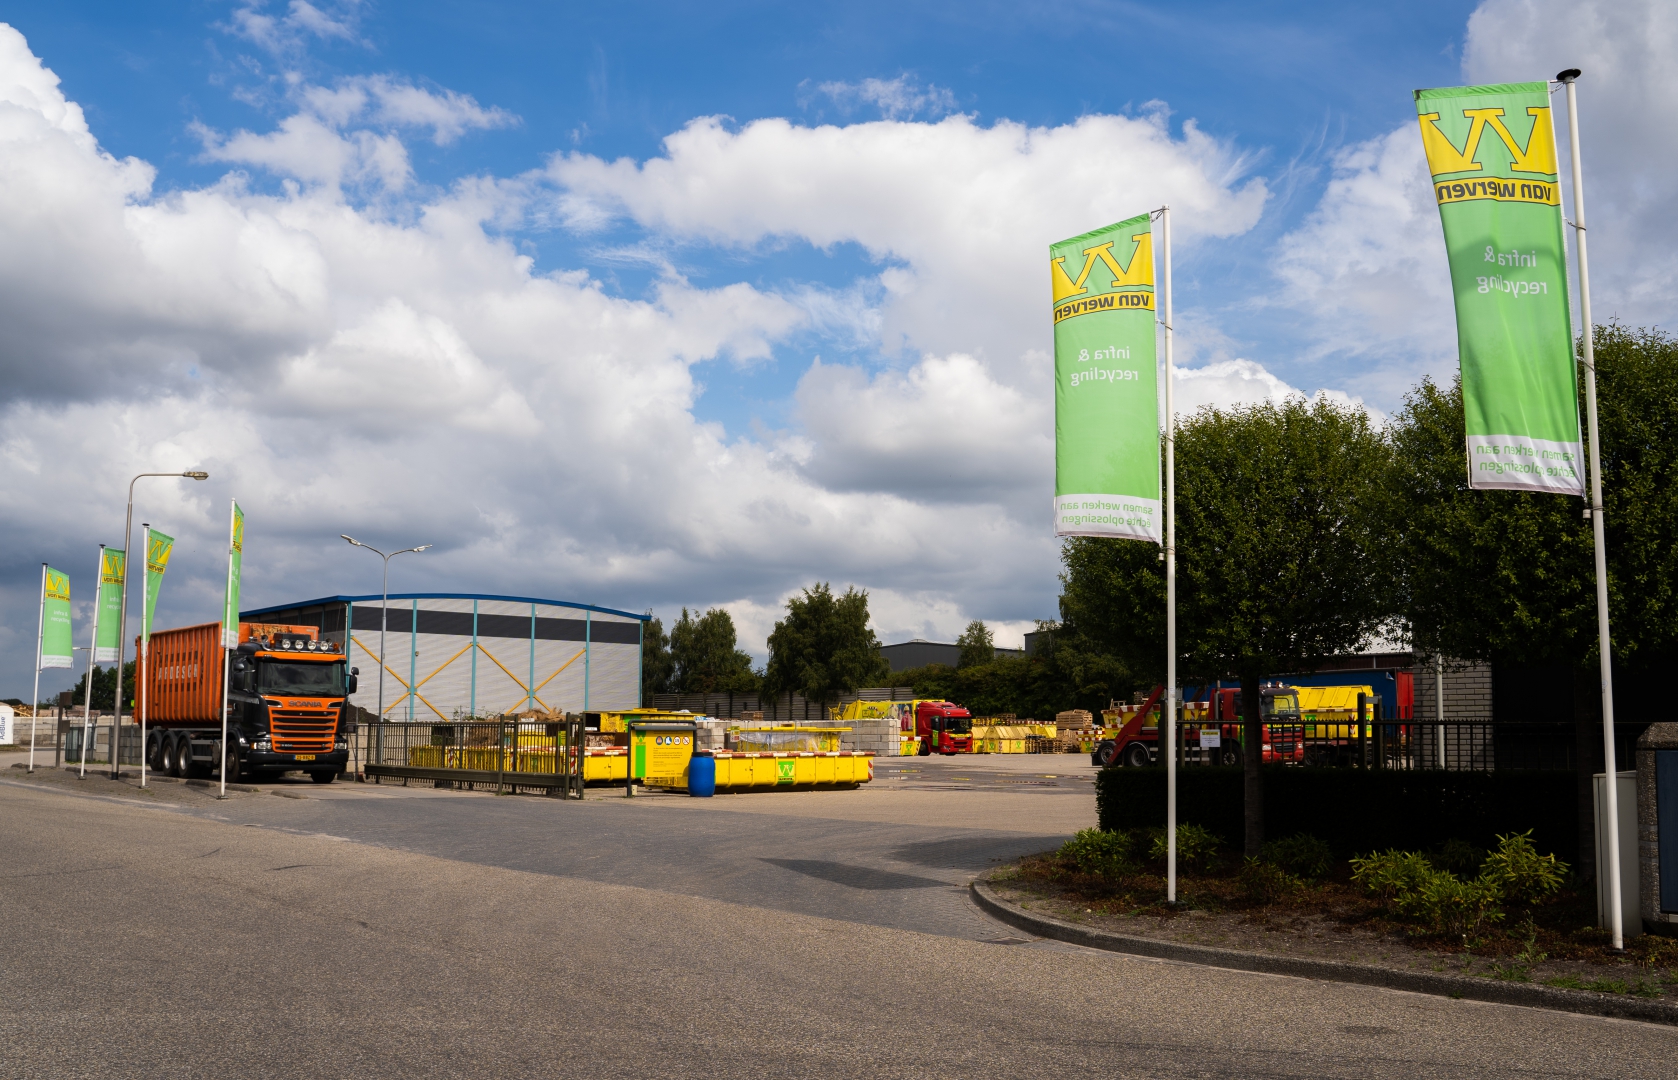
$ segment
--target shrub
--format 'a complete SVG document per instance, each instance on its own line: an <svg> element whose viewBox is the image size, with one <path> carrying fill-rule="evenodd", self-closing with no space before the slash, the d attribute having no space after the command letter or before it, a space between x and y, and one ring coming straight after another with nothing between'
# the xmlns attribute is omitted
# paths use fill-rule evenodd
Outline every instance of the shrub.
<svg viewBox="0 0 1678 1080"><path fill-rule="evenodd" d="M1192 866L1205 863L1221 844L1219 838L1203 827L1192 824L1178 824L1177 829L1177 855L1179 863ZM1164 861L1168 856L1165 830L1150 830L1152 840L1149 849L1149 857L1154 860Z"/></svg>
<svg viewBox="0 0 1678 1080"><path fill-rule="evenodd" d="M1417 853L1389 851L1351 859L1353 882L1361 886L1387 910L1401 913L1404 899L1414 895L1436 872L1425 857Z"/></svg>
<svg viewBox="0 0 1678 1080"><path fill-rule="evenodd" d="M1260 859L1246 858L1237 880L1242 894L1249 901L1259 904L1273 903L1300 889L1304 882L1270 862Z"/></svg>
<svg viewBox="0 0 1678 1080"><path fill-rule="evenodd" d="M1529 831L1498 837L1498 846L1485 860L1481 870L1481 878L1496 889L1505 901L1529 907L1556 893L1563 886L1569 867L1552 855L1540 855L1531 841Z"/></svg>
<svg viewBox="0 0 1678 1080"><path fill-rule="evenodd" d="M1418 889L1403 899L1400 909L1402 913L1418 919L1434 932L1467 938L1475 935L1483 924L1502 920L1503 912L1497 907L1500 897L1496 885L1484 879L1464 881L1447 872L1434 870Z"/></svg>
<svg viewBox="0 0 1678 1080"><path fill-rule="evenodd" d="M1059 857L1079 872L1107 878L1120 876L1131 868L1132 839L1127 834L1096 829L1086 829L1080 831L1058 850Z"/></svg>
<svg viewBox="0 0 1678 1080"><path fill-rule="evenodd" d="M1261 849L1261 856L1265 861L1306 880L1315 880L1327 875L1333 863L1332 852L1325 842L1307 833L1293 836L1265 843Z"/></svg>
<svg viewBox="0 0 1678 1080"><path fill-rule="evenodd" d="M1436 855L1430 856L1430 861L1437 867L1466 878L1478 871L1486 855L1484 850L1461 839L1454 838L1446 841L1441 847Z"/></svg>
<svg viewBox="0 0 1678 1080"><path fill-rule="evenodd" d="M1378 899L1387 911L1421 923L1433 932L1466 937L1474 935L1483 924L1503 919L1503 912L1497 907L1502 897L1495 882L1483 877L1466 881L1447 871L1437 869L1420 853L1390 851L1352 860L1353 880Z"/></svg>

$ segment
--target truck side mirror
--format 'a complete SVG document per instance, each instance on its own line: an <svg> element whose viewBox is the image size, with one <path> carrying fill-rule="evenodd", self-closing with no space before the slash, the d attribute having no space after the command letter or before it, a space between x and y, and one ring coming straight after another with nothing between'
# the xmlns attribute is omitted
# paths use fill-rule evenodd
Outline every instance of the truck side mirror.
<svg viewBox="0 0 1678 1080"><path fill-rule="evenodd" d="M357 675L359 670L352 668L347 680L346 695L353 695L357 692L358 682Z"/></svg>

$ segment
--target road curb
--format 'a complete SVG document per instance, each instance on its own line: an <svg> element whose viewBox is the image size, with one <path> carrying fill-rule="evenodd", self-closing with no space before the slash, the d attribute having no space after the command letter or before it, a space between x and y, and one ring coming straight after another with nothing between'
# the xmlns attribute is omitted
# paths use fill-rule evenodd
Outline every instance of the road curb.
<svg viewBox="0 0 1678 1080"><path fill-rule="evenodd" d="M987 882L976 880L969 886L976 903L991 915L1015 927L1040 936L1092 948L1228 969L1349 983L1464 999L1644 1021L1678 1026L1678 1005L1636 998L1439 973L1407 971L1339 961L1280 956L1172 942L1109 932L1030 912L996 894Z"/></svg>
<svg viewBox="0 0 1678 1080"><path fill-rule="evenodd" d="M193 778L185 779L154 774L147 776L147 783L170 783L205 788L219 788L219 781ZM231 783L226 785L227 790L249 793L260 793L263 789L255 786ZM78 771L73 767L65 767L64 771L71 772Z"/></svg>

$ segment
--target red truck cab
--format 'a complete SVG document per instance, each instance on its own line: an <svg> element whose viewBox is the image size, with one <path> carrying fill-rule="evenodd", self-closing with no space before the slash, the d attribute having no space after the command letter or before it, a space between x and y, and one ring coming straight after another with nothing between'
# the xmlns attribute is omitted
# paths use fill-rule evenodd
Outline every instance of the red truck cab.
<svg viewBox="0 0 1678 1080"><path fill-rule="evenodd" d="M915 730L920 742L920 753L923 757L932 753L946 754L973 753L971 713L963 707L946 701L921 701L915 707Z"/></svg>
<svg viewBox="0 0 1678 1080"><path fill-rule="evenodd" d="M1244 737L1240 689L1218 688L1198 702L1185 702L1185 717L1179 729L1185 749L1201 750L1202 731L1216 731L1219 737L1216 749L1207 748L1216 764L1240 766L1244 759ZM1159 713L1164 687L1156 687L1140 707L1108 710L1119 714L1117 723L1092 751L1092 764L1099 766L1119 764L1141 768L1159 761ZM1267 764L1304 762L1305 748L1296 695L1287 687L1261 689L1261 761Z"/></svg>

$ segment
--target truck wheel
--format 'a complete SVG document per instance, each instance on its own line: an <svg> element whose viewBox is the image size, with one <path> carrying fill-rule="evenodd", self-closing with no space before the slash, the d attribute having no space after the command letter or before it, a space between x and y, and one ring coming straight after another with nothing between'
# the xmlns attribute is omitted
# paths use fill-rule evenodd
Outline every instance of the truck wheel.
<svg viewBox="0 0 1678 1080"><path fill-rule="evenodd" d="M314 771L310 773L311 780L317 784L329 784L334 782L337 776L336 771Z"/></svg>
<svg viewBox="0 0 1678 1080"><path fill-rule="evenodd" d="M1243 763L1240 747L1234 744L1228 744L1220 747L1218 757L1218 763L1227 766L1239 766Z"/></svg>
<svg viewBox="0 0 1678 1080"><path fill-rule="evenodd" d="M146 752L146 763L151 771L165 773L163 758L165 738L163 733L154 729L148 733Z"/></svg>
<svg viewBox="0 0 1678 1080"><path fill-rule="evenodd" d="M1146 746L1139 742L1129 744L1125 749L1123 756L1123 762L1126 767L1138 768L1145 767L1150 764L1150 756Z"/></svg>
<svg viewBox="0 0 1678 1080"><path fill-rule="evenodd" d="M188 738L185 734L177 736L170 740L166 752L168 763L168 775L178 778L185 779L190 775L190 764Z"/></svg>
<svg viewBox="0 0 1678 1080"><path fill-rule="evenodd" d="M1117 748L1115 743L1110 740L1102 740L1092 754L1092 764L1098 767L1106 767L1113 764L1117 756Z"/></svg>
<svg viewBox="0 0 1678 1080"><path fill-rule="evenodd" d="M236 747L229 746L225 748L222 769L222 776L227 783L237 782L241 774L241 767Z"/></svg>
<svg viewBox="0 0 1678 1080"><path fill-rule="evenodd" d="M931 748L928 742L924 739L919 742L918 756L929 756L932 752Z"/></svg>

